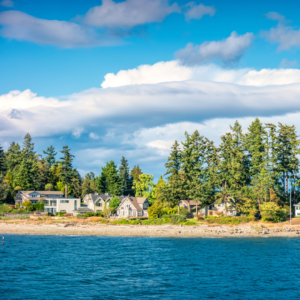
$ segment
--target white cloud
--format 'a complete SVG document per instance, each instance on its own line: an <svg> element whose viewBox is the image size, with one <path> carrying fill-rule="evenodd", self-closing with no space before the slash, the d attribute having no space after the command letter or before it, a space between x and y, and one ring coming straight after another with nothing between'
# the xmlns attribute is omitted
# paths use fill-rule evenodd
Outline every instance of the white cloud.
<svg viewBox="0 0 300 300"><path fill-rule="evenodd" d="M195 2L190 2L185 6L189 8L188 9L185 13L185 16L187 20L194 19L200 19L205 15L214 16L214 15L216 12L215 8L211 6L206 6L202 4L196 5Z"/></svg>
<svg viewBox="0 0 300 300"><path fill-rule="evenodd" d="M8 7L13 7L14 6L14 2L11 0L2 0L0 3L1 6Z"/></svg>
<svg viewBox="0 0 300 300"><path fill-rule="evenodd" d="M72 134L74 137L75 138L80 138L81 135L83 131L83 128L78 127L74 128L73 132L72 133Z"/></svg>
<svg viewBox="0 0 300 300"><path fill-rule="evenodd" d="M279 23L276 28L272 28L268 31L262 31L261 36L267 39L270 43L279 44L278 49L279 50L288 50L295 47L295 48L299 48L300 44L300 29L296 29L296 31L293 27L289 26L286 26L280 23Z"/></svg>
<svg viewBox="0 0 300 300"><path fill-rule="evenodd" d="M268 12L266 15L268 19L275 20L281 22L285 22L286 20L285 16L280 14L276 12Z"/></svg>
<svg viewBox="0 0 300 300"><path fill-rule="evenodd" d="M111 45L117 43L113 39L106 36L98 36L92 28L79 25L75 23L64 21L39 19L19 11L5 11L0 13L0 23L3 27L1 28L0 33L3 37L28 41L40 44L45 44L58 46L66 48L78 47L99 46Z"/></svg>
<svg viewBox="0 0 300 300"><path fill-rule="evenodd" d="M90 132L89 137L93 139L99 139L99 136L96 134L92 132Z"/></svg>
<svg viewBox="0 0 300 300"><path fill-rule="evenodd" d="M245 51L249 48L253 39L253 33L247 33L243 35L239 35L235 32L232 32L230 36L226 39L219 41L205 42L200 45L193 46L193 43L188 43L185 48L178 51L175 54L177 58L182 64L191 66L208 62L217 59L224 63L236 62L243 56Z"/></svg>
<svg viewBox="0 0 300 300"><path fill-rule="evenodd" d="M206 81L221 82L232 83L242 85L262 86L267 85L280 85L296 83L300 82L300 69L263 69L258 71L249 69L232 69L222 68L216 65L212 64L190 67L181 65L176 61L170 61L168 62L160 62L153 65L142 65L137 68L133 69L119 71L117 74L110 73L105 76L101 86L104 88L130 85L145 84L155 84L164 82L185 81L189 80Z"/></svg>
<svg viewBox="0 0 300 300"><path fill-rule="evenodd" d="M91 8L84 17L84 21L86 24L98 27L126 27L128 28L147 23L156 22L161 22L168 15L175 12L180 12L180 9L177 3L169 4L167 0L129 0L117 3L111 0L103 0L102 5Z"/></svg>

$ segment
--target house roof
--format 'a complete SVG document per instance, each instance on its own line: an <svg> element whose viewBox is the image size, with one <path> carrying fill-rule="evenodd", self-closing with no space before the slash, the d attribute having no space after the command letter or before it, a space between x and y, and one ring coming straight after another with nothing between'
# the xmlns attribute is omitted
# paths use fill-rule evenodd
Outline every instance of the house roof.
<svg viewBox="0 0 300 300"><path fill-rule="evenodd" d="M23 194L27 194L27 195L33 192L36 192L40 194L55 195L61 195L65 194L61 191L19 191Z"/></svg>
<svg viewBox="0 0 300 300"><path fill-rule="evenodd" d="M189 202L190 206L194 206L199 205L197 206L201 205L201 201L187 200L180 200L187 205L187 207Z"/></svg>
<svg viewBox="0 0 300 300"><path fill-rule="evenodd" d="M85 196L84 199L87 196L88 196L88 199L85 200L92 200L95 204L100 198L103 199L105 201L106 201L113 197L113 194L101 194L95 193L93 194L89 194Z"/></svg>
<svg viewBox="0 0 300 300"><path fill-rule="evenodd" d="M75 212L83 213L88 212L95 212L93 210L86 207L81 207L76 210L73 211Z"/></svg>
<svg viewBox="0 0 300 300"><path fill-rule="evenodd" d="M132 204L138 211L142 211L144 209L139 205L142 205L147 199L147 197L136 197L126 196L128 197L124 197L118 208L119 209L124 202L122 202L126 199L130 200Z"/></svg>

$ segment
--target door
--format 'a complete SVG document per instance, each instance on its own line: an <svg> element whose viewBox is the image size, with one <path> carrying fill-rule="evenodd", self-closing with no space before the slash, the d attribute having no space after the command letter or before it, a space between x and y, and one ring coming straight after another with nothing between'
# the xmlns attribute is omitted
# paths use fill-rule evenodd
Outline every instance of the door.
<svg viewBox="0 0 300 300"><path fill-rule="evenodd" d="M77 200L75 200L74 203L74 210L77 210Z"/></svg>

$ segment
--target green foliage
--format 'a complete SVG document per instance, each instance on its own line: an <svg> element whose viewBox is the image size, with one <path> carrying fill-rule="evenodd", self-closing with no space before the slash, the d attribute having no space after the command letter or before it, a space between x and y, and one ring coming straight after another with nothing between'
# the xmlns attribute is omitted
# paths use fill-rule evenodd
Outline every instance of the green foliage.
<svg viewBox="0 0 300 300"><path fill-rule="evenodd" d="M267 221L274 222L274 223L286 221L287 217L287 210L283 208L280 208L276 203L272 202L266 202L260 205L262 220L263 221Z"/></svg>
<svg viewBox="0 0 300 300"><path fill-rule="evenodd" d="M251 222L255 221L255 217L240 216L238 217L232 217L226 216L228 217L211 216L207 216L205 219L205 221L209 224L229 224L236 225L238 224Z"/></svg>
<svg viewBox="0 0 300 300"><path fill-rule="evenodd" d="M117 197L114 197L110 199L109 202L109 207L114 208L112 209L116 210L121 202Z"/></svg>
<svg viewBox="0 0 300 300"><path fill-rule="evenodd" d="M154 183L153 182L153 175L151 174L146 174L144 173L139 175L139 180L134 180L133 183L134 186L133 187L135 191L135 196L138 197L147 197L150 203L152 204L154 201L152 192L153 192Z"/></svg>
<svg viewBox="0 0 300 300"><path fill-rule="evenodd" d="M52 191L53 189L53 185L50 183L49 183L45 185L45 190L48 191Z"/></svg>
<svg viewBox="0 0 300 300"><path fill-rule="evenodd" d="M6 205L0 205L0 215L3 215L12 211L12 208L10 206Z"/></svg>
<svg viewBox="0 0 300 300"><path fill-rule="evenodd" d="M65 212L57 212L56 211L55 216L63 216L67 213Z"/></svg>
<svg viewBox="0 0 300 300"><path fill-rule="evenodd" d="M48 168L49 168L55 164L55 157L57 153L56 151L55 153L55 148L51 145L49 148L48 146L46 151L43 150L43 152L46 156L45 159L47 163Z"/></svg>
<svg viewBox="0 0 300 300"><path fill-rule="evenodd" d="M102 171L100 177L98 177L96 181L97 181L98 191L100 193L109 193L115 195L120 195L121 191L121 183L120 179L118 175L117 167L113 161L111 161L106 163L106 166L102 168Z"/></svg>
<svg viewBox="0 0 300 300"><path fill-rule="evenodd" d="M149 218L157 218L163 214L163 205L162 201L158 200L156 200L153 205L149 207L147 211L148 213Z"/></svg>
<svg viewBox="0 0 300 300"><path fill-rule="evenodd" d="M132 169L130 174L132 178L132 181L139 181L139 177L142 173L142 171L139 166L138 164L136 167L135 165L133 169Z"/></svg>
<svg viewBox="0 0 300 300"><path fill-rule="evenodd" d="M121 164L118 171L120 180L120 186L122 194L123 195L132 194L132 176L130 176L129 171L128 162L125 158L124 155L121 160Z"/></svg>

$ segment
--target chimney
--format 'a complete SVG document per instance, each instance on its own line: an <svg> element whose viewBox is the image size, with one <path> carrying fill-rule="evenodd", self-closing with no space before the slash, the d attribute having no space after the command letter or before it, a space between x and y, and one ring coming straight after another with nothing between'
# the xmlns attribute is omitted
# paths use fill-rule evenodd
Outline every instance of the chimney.
<svg viewBox="0 0 300 300"><path fill-rule="evenodd" d="M68 196L68 188L66 183L65 185L65 198L69 197Z"/></svg>

